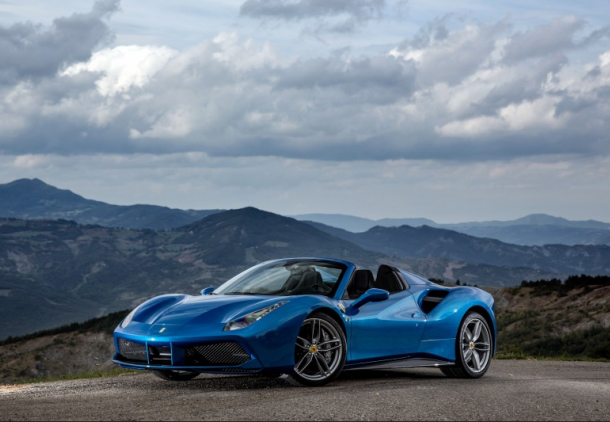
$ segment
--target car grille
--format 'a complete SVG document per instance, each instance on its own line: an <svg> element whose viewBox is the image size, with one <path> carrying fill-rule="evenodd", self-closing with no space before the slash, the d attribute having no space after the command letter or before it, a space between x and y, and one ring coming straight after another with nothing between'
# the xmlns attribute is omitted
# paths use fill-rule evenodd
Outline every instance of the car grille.
<svg viewBox="0 0 610 422"><path fill-rule="evenodd" d="M124 339L119 339L118 342L119 350L119 354L129 361L138 362L142 362L146 363L148 360L146 348L145 344L134 342Z"/></svg>
<svg viewBox="0 0 610 422"><path fill-rule="evenodd" d="M251 360L250 356L238 343L232 342L226 342L222 343L218 343L186 348L186 360L187 366L235 366L243 364Z"/></svg>
<svg viewBox="0 0 610 422"><path fill-rule="evenodd" d="M258 373L261 371L258 369L253 369L233 368L229 368L227 369L222 369L219 371L223 373L236 374L253 374Z"/></svg>

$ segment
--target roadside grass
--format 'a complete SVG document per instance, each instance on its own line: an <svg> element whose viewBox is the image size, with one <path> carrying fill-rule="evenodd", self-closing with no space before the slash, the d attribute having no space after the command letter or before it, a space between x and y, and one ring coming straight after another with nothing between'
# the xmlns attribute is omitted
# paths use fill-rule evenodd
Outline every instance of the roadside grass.
<svg viewBox="0 0 610 422"><path fill-rule="evenodd" d="M42 378L18 381L10 384L15 385L22 385L37 384L67 381L90 379L99 379L130 375L135 375L139 373L138 371L134 371L117 368L109 371L99 371L71 374L54 378Z"/></svg>

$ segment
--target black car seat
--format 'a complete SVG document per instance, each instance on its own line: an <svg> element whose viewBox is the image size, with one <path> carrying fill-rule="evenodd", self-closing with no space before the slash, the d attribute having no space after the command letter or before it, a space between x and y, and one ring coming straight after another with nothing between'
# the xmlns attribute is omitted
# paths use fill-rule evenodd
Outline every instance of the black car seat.
<svg viewBox="0 0 610 422"><path fill-rule="evenodd" d="M369 290L377 287L376 286L373 274L370 270L357 270L355 273L348 289L349 298L352 300L357 299Z"/></svg>
<svg viewBox="0 0 610 422"><path fill-rule="evenodd" d="M284 292L291 291L298 289L315 286L317 284L323 284L323 282L321 274L311 267L296 267L291 270L291 274L289 278L286 282L283 289Z"/></svg>
<svg viewBox="0 0 610 422"><path fill-rule="evenodd" d="M376 283L378 288L387 291L391 294L398 293L404 291L406 288L404 284L400 279L395 269L387 265L383 265L379 267Z"/></svg>
<svg viewBox="0 0 610 422"><path fill-rule="evenodd" d="M321 274L313 268L310 268L304 273L303 278L298 288L302 288L313 287L313 286L323 284L323 280Z"/></svg>
<svg viewBox="0 0 610 422"><path fill-rule="evenodd" d="M306 271L306 267L301 267L297 266L291 269L291 274L285 284L283 289L285 292L294 290L298 286L300 285L302 281Z"/></svg>

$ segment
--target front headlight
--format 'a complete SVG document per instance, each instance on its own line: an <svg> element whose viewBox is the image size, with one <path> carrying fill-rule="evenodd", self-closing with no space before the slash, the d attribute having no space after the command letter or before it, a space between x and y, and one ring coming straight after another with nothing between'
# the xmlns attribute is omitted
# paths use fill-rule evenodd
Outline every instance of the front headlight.
<svg viewBox="0 0 610 422"><path fill-rule="evenodd" d="M243 329L248 327L271 313L287 303L288 302L280 302L276 304L255 312L249 314L236 320L232 321L225 326L224 331L235 331Z"/></svg>
<svg viewBox="0 0 610 422"><path fill-rule="evenodd" d="M123 329L127 328L132 321L135 315L139 309L141 307L138 307L132 311L124 320L121 324L121 326Z"/></svg>

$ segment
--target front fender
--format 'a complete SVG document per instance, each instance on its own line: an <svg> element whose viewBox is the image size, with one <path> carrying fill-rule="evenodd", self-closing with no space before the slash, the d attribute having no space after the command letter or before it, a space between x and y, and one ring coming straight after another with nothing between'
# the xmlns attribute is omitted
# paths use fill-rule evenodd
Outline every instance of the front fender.
<svg viewBox="0 0 610 422"><path fill-rule="evenodd" d="M302 296L291 298L289 303L270 314L268 318L264 318L252 326L244 330L243 335L249 337L249 342L256 351L262 362L264 367L288 372L292 370L296 363L294 357L296 340L303 324L309 315L318 311L333 312L342 321L345 328L345 317L334 301L325 297Z"/></svg>

